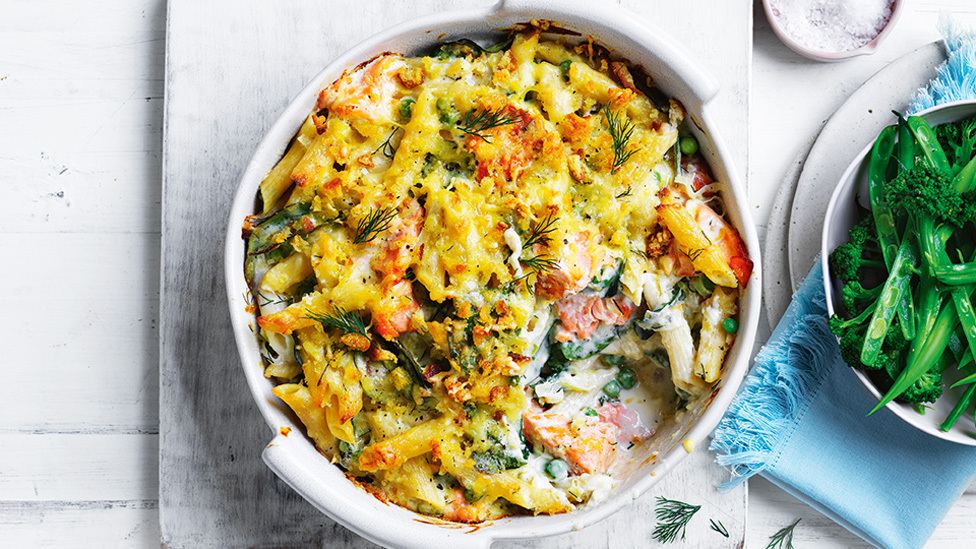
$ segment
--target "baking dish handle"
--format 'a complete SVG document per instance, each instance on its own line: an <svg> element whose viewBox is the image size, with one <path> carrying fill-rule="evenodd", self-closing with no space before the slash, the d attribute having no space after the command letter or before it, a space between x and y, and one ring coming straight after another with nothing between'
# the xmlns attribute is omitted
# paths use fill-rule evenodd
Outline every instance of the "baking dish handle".
<svg viewBox="0 0 976 549"><path fill-rule="evenodd" d="M330 518L363 537L381 545L406 549L429 549L433 547L469 547L475 549L489 549L494 537L490 532L467 525L445 522L420 515L391 503L384 503L347 479L338 467L328 465L328 460L311 447L300 432L283 429L262 452L262 458L270 469L298 493Z"/></svg>

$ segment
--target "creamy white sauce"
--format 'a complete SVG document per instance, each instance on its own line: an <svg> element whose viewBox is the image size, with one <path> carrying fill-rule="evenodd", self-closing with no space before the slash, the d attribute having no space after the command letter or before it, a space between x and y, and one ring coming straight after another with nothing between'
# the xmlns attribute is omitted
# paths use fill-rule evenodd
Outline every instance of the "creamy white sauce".
<svg viewBox="0 0 976 549"><path fill-rule="evenodd" d="M656 309L670 301L672 297L673 288L678 279L661 273L643 273L642 280L644 291L644 297L650 310Z"/></svg>
<svg viewBox="0 0 976 549"><path fill-rule="evenodd" d="M515 276L518 277L523 274L519 260L523 248L521 239L519 234L515 231L513 227L510 227L504 231L503 236L506 243L512 251L512 253L508 260L509 263L515 271Z"/></svg>
<svg viewBox="0 0 976 549"><path fill-rule="evenodd" d="M675 329L680 326L680 323L685 321L683 310L684 306L668 306L658 311L651 310L647 311L641 325L646 328L658 332L669 331Z"/></svg>

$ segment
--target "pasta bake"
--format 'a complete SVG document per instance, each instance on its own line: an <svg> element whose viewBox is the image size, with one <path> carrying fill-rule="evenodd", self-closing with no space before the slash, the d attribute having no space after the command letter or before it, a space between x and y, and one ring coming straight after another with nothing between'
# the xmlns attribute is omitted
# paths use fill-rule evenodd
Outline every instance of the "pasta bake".
<svg viewBox="0 0 976 549"><path fill-rule="evenodd" d="M320 92L315 106L281 158L259 186L258 213L244 220L245 272L251 290L267 377L277 384L273 392L293 410L320 451L378 497L428 515L459 522L475 522L515 514L561 513L601 501L614 488L615 474L635 448L645 444L692 401L710 395L736 334L739 297L753 270L743 240L724 215L722 194L685 123L682 105L659 92L648 77L588 40L572 47L546 38L542 28L528 26L489 48L467 40L442 44L428 55L383 54L348 72Z"/></svg>

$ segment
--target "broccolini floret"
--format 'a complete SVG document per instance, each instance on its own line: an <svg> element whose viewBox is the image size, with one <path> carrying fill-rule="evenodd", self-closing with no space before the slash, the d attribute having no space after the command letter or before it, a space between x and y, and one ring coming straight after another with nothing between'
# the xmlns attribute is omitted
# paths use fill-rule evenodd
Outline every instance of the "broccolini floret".
<svg viewBox="0 0 976 549"><path fill-rule="evenodd" d="M976 153L976 117L959 122L952 122L943 124L935 128L936 136L946 155L948 160L957 170L962 168Z"/></svg>
<svg viewBox="0 0 976 549"><path fill-rule="evenodd" d="M850 241L842 245L832 252L829 259L831 267L835 275L847 283L854 282L860 282L867 275L868 269L884 270L885 266L881 257L873 217L866 214L850 231Z"/></svg>
<svg viewBox="0 0 976 549"><path fill-rule="evenodd" d="M869 289L865 289L860 281L853 280L843 286L841 298L848 314L853 314L857 311L863 309L865 305L874 301L880 296L882 286L876 286Z"/></svg>
<svg viewBox="0 0 976 549"><path fill-rule="evenodd" d="M957 227L962 227L968 222L976 219L976 205L973 201L972 191L961 193L955 189L949 176L935 168L921 165L911 171L900 174L889 182L885 188L885 200L892 209L914 215L929 215L937 220L951 223Z"/></svg>
<svg viewBox="0 0 976 549"><path fill-rule="evenodd" d="M943 390L943 375L936 363L898 397L899 400L912 404L918 404L935 402L942 394Z"/></svg>

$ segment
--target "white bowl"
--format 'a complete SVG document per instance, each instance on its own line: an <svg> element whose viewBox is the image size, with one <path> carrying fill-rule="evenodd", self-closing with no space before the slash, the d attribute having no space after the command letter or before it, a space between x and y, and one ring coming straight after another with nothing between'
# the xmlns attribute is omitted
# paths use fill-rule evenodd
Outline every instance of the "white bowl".
<svg viewBox="0 0 976 549"><path fill-rule="evenodd" d="M663 34L614 4L594 9L584 3L566 4L544 0L517 0L468 11L438 14L404 23L370 38L333 61L298 94L259 145L243 175L230 213L225 248L225 276L232 323L249 388L274 437L263 453L264 460L277 475L328 516L366 538L388 546L426 548L440 546L488 547L493 540L534 538L577 530L607 517L644 492L686 455L681 442L690 439L699 443L714 429L747 371L760 311L760 251L744 188L723 144L712 129L707 107L719 86L664 38ZM718 181L726 182L724 192L728 214L744 239L756 266L740 305L740 333L727 358L722 377L710 396L685 414L682 423L663 428L646 448L641 461L632 463L606 502L563 515L511 517L474 525L445 522L379 500L345 477L342 471L321 455L304 435L300 422L271 391L272 383L265 377L255 334L255 317L245 309L244 244L240 237L243 217L254 212L258 183L278 159L316 101L319 90L332 82L345 70L386 51L413 54L439 41L461 38L498 39L497 31L535 18L556 21L563 27L587 34L652 75L660 90L682 101L688 111L691 128Z"/></svg>
<svg viewBox="0 0 976 549"><path fill-rule="evenodd" d="M771 28L776 36L790 49L802 56L816 61L833 62L842 60L857 56L873 54L881 43L888 35L894 27L906 3L906 0L893 0L890 17L878 34L869 42L857 48L851 50L835 52L814 50L803 45L793 38L782 26L778 18L774 13L770 0L763 0L763 7ZM855 2L861 0L849 0Z"/></svg>
<svg viewBox="0 0 976 549"><path fill-rule="evenodd" d="M826 291L828 314L833 315L840 307L840 291L842 284L831 275L828 260L830 252L849 240L848 232L857 222L857 202L864 208L870 208L867 187L868 158L874 143L873 141L862 150L843 174L829 202L824 222L821 259ZM897 402L890 402L886 407L903 420L922 431L944 440L976 446L976 430L972 413L967 412L962 415L951 430L945 433L938 427L951 410L964 389L947 387L956 379L947 378L944 395L936 403L925 405L930 408L924 415L916 412L913 406ZM933 126L950 121L955 121L976 115L976 101L960 101L946 104L922 111L920 115ZM863 371L855 369L856 375L872 395L880 401L882 394Z"/></svg>

